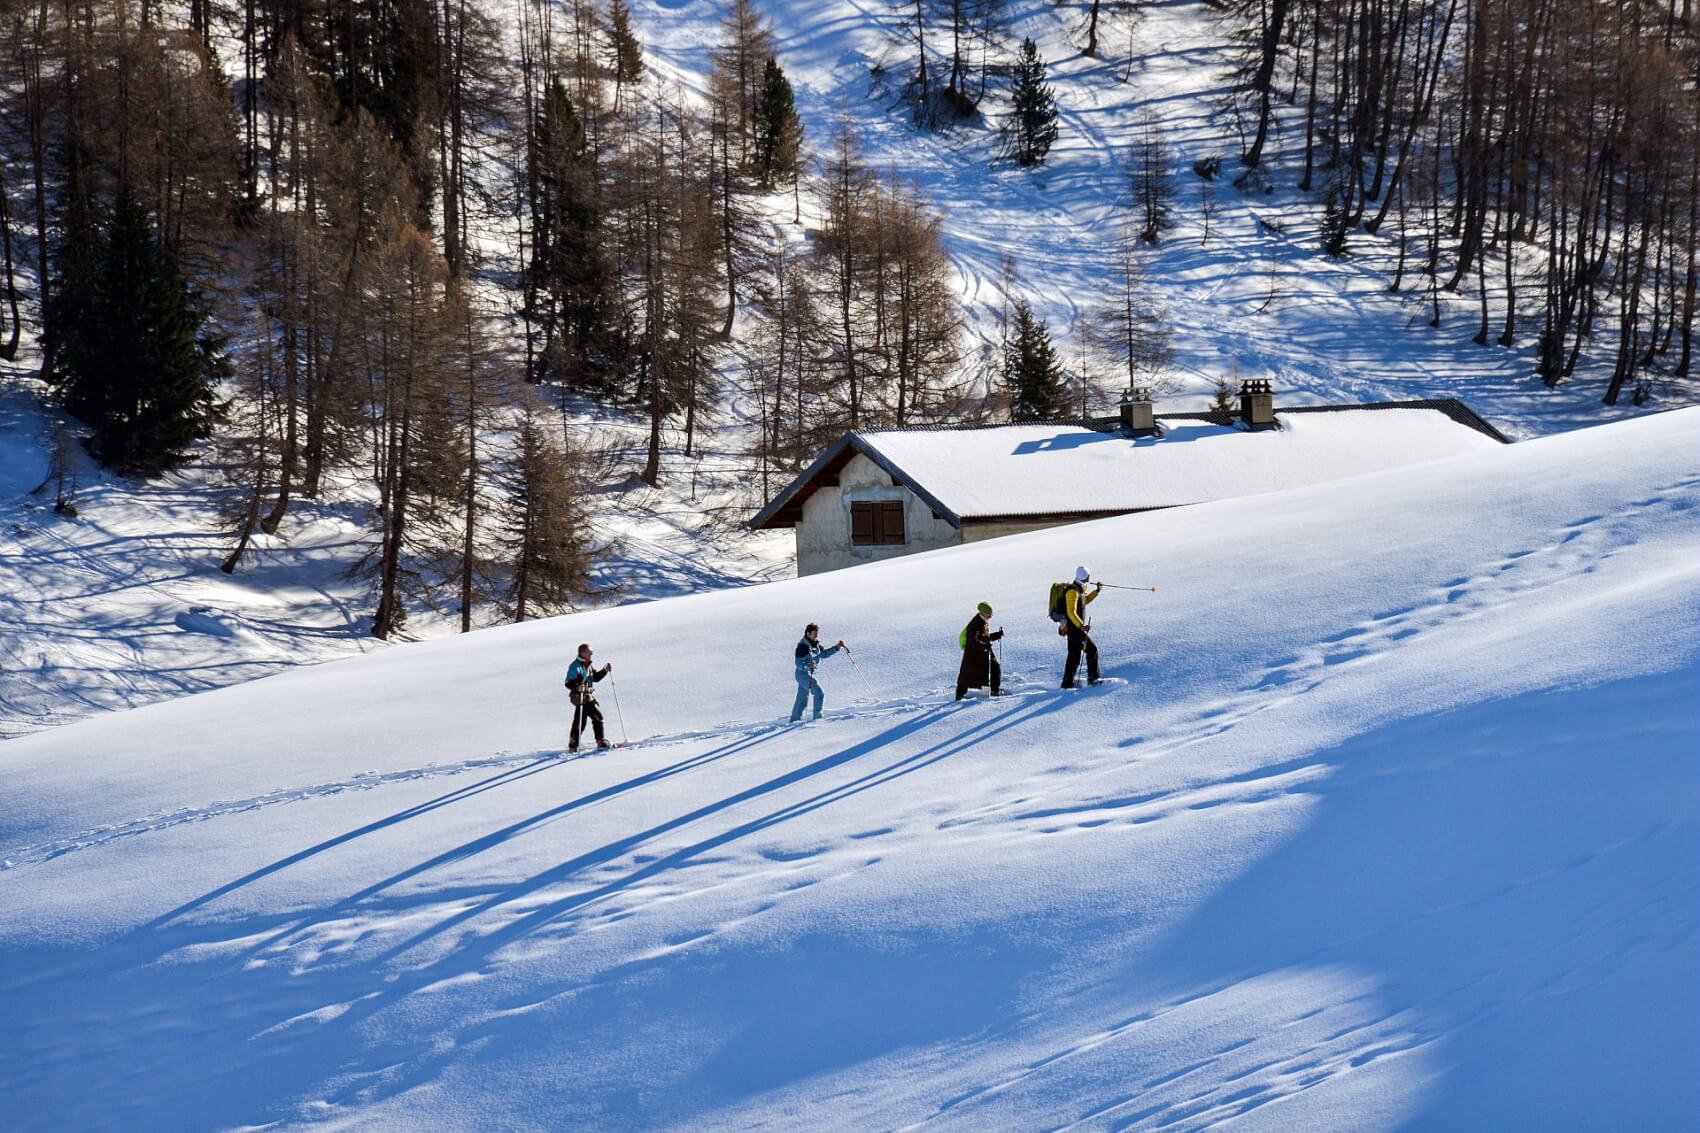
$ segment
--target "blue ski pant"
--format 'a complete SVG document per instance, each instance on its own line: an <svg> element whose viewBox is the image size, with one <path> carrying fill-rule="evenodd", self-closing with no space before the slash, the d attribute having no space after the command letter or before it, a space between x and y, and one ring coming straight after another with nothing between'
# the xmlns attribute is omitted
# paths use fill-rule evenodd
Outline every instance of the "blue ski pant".
<svg viewBox="0 0 1700 1133"><path fill-rule="evenodd" d="M823 689L811 674L799 673L796 679L797 691L790 719L794 722L800 721L811 694L813 699L813 718L817 720L821 716L824 697Z"/></svg>

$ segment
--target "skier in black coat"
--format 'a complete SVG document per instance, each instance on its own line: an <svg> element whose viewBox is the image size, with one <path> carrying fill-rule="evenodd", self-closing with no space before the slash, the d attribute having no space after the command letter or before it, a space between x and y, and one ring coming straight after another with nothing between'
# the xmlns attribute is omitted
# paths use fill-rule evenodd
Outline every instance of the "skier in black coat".
<svg viewBox="0 0 1700 1133"><path fill-rule="evenodd" d="M963 700L968 689L990 686L991 696L1001 695L1001 667L992 650L992 643L1002 638L1004 630L989 631L989 622L994 609L987 603L981 601L975 614L963 631L963 654L957 682L956 699Z"/></svg>

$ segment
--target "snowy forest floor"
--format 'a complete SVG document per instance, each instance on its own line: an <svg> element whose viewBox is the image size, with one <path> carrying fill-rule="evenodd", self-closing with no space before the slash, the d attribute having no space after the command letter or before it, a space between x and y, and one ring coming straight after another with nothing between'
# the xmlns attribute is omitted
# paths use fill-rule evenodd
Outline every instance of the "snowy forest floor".
<svg viewBox="0 0 1700 1133"><path fill-rule="evenodd" d="M1303 107L1280 105L1267 163L1269 193L1244 193L1230 185L1241 143L1226 79L1236 51L1211 7L1200 0L1147 4L1133 30L1109 20L1101 59L1081 55L1077 9L1031 0L1013 2L1009 35L1038 41L1062 113L1060 138L1045 166L1030 172L999 162L995 122L979 119L920 133L886 82L906 65L883 4L844 1L765 6L812 145L821 148L841 122L855 131L868 166L913 182L943 217L943 240L957 272L975 369L989 374L1008 292L1028 297L1073 359L1071 336L1116 275L1112 247L1130 206L1129 150L1147 117L1167 143L1175 195L1172 225L1142 263L1177 332L1171 409L1200 407L1222 377L1271 377L1280 403L1460 397L1514 439L1559 432L1642 412L1599 405L1612 336L1602 331L1571 384L1548 390L1532 373L1533 323L1528 321L1511 349L1473 344L1480 311L1471 289L1441 297L1442 326L1430 329L1426 294L1387 292L1397 254L1392 223L1377 237L1355 233L1348 258L1332 261L1319 250L1320 193L1298 193ZM260 539L256 556L233 578L216 569L227 548L215 478L196 465L154 482L125 481L84 469L76 519L58 517L38 494L55 421L22 365L0 368L0 738L371 648L367 586L347 574L369 547L363 487L345 483L321 502L300 504L280 536ZM749 534L740 523L760 501L752 471L748 397L735 391L720 413L702 424L706 455L687 460L672 429L659 489L637 483L645 426L615 413L569 409L574 434L612 454L605 482L593 486L599 537L611 548L595 580L606 604L729 587L785 576L793 552L788 534ZM641 0L632 7L656 82L702 90L722 8L712 0ZM808 228L791 225L788 195L768 201L773 237L806 248ZM455 629L453 616L416 609L407 635L429 638ZM1696 400L1692 385L1656 385L1653 409ZM1213 154L1229 173L1209 186L1190 167ZM1106 374L1087 400L1102 409L1120 383ZM1207 240L1201 223L1204 194L1214 201ZM1505 312L1489 310L1496 335ZM730 378L743 380L734 349Z"/></svg>

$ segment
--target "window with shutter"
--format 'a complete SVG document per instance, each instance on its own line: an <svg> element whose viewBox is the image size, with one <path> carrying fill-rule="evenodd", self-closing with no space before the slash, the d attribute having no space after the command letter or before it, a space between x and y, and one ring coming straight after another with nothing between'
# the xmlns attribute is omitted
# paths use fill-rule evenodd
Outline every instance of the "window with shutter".
<svg viewBox="0 0 1700 1133"><path fill-rule="evenodd" d="M890 545L901 545L905 543L904 506L902 501L880 501L879 506L879 543Z"/></svg>
<svg viewBox="0 0 1700 1133"><path fill-rule="evenodd" d="M852 502L850 510L852 544L857 545L872 545L879 542L878 518L874 502Z"/></svg>

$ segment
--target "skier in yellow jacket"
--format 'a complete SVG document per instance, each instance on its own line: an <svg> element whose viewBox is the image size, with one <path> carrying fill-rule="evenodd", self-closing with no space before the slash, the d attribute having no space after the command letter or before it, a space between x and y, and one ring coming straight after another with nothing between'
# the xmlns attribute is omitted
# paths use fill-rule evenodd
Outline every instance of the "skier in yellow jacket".
<svg viewBox="0 0 1700 1133"><path fill-rule="evenodd" d="M1087 683L1094 686L1100 682L1098 651L1090 636L1090 623L1086 618L1086 608L1101 592L1103 584L1098 582L1089 593L1086 588L1091 576L1085 566L1078 566L1073 580L1064 594L1065 629L1067 637L1067 655L1061 686L1065 689L1076 688L1075 679L1081 656L1084 651L1087 664Z"/></svg>

